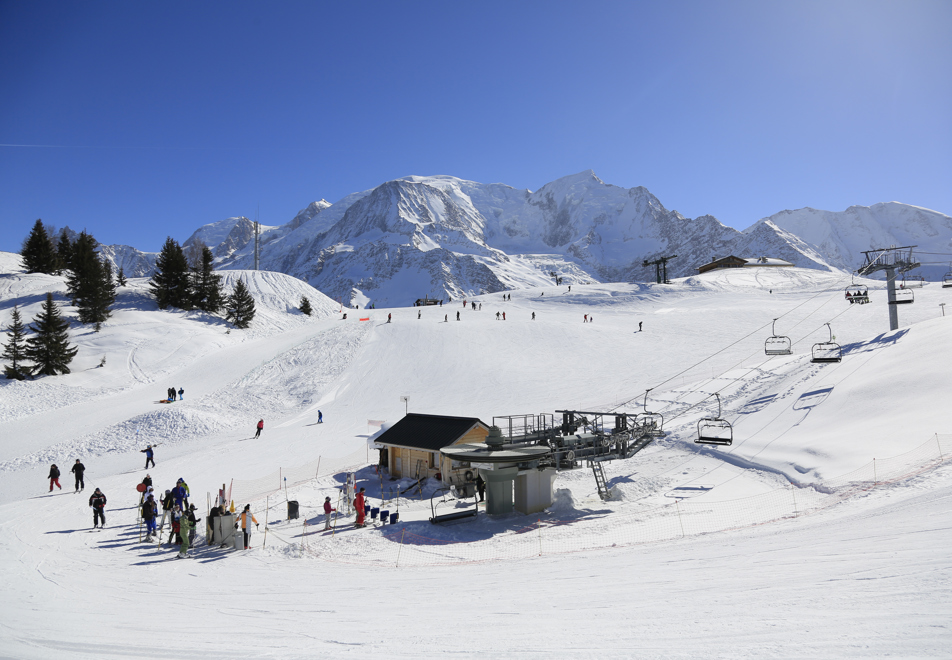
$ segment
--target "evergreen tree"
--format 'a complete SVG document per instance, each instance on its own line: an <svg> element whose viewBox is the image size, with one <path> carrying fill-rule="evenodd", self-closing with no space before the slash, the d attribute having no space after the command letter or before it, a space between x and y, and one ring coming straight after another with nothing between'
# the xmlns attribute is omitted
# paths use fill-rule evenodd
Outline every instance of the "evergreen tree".
<svg viewBox="0 0 952 660"><path fill-rule="evenodd" d="M19 309L15 306L13 310L11 323L7 335L10 339L4 347L4 351L0 357L11 362L4 367L4 375L8 379L24 380L31 372L31 368L23 364L26 358L25 327L21 319Z"/></svg>
<svg viewBox="0 0 952 660"><path fill-rule="evenodd" d="M254 300L243 281L239 279L232 293L227 302L227 312L226 319L234 324L236 328L243 329L248 327L253 319L255 314L255 309Z"/></svg>
<svg viewBox="0 0 952 660"><path fill-rule="evenodd" d="M20 254L22 259L23 266L28 273L40 273L53 274L57 268L55 250L50 236L41 219L37 219L30 233L23 243Z"/></svg>
<svg viewBox="0 0 952 660"><path fill-rule="evenodd" d="M122 287L126 286L127 280L124 274L123 268L121 265L116 276L116 282L117 286Z"/></svg>
<svg viewBox="0 0 952 660"><path fill-rule="evenodd" d="M166 241L157 259L154 273L149 285L155 295L160 309L165 309L169 306L187 310L191 308L191 290L188 265L182 247L170 236Z"/></svg>
<svg viewBox="0 0 952 660"><path fill-rule="evenodd" d="M71 373L68 365L79 350L75 347L69 347L68 324L60 315L59 309L54 303L52 293L48 293L42 311L34 320L30 328L36 334L26 340L26 357L34 363L31 372L35 374L52 375Z"/></svg>
<svg viewBox="0 0 952 660"><path fill-rule="evenodd" d="M308 298L303 295L299 306L299 310L304 314L310 316L312 313L312 308L310 302Z"/></svg>
<svg viewBox="0 0 952 660"><path fill-rule="evenodd" d="M92 236L83 231L73 245L72 264L67 280L68 293L74 306L78 308L79 322L84 323L95 323L97 332L102 324L111 315L110 308L115 300L115 286L110 263L100 258L96 251L97 243Z"/></svg>
<svg viewBox="0 0 952 660"><path fill-rule="evenodd" d="M64 227L60 233L56 249L56 264L58 273L71 268L72 264L73 244L69 237L69 229Z"/></svg>
<svg viewBox="0 0 952 660"><path fill-rule="evenodd" d="M221 281L221 277L213 272L214 255L207 246L202 245L198 266L193 268L192 276L193 306L205 312L213 314L219 312L224 304Z"/></svg>

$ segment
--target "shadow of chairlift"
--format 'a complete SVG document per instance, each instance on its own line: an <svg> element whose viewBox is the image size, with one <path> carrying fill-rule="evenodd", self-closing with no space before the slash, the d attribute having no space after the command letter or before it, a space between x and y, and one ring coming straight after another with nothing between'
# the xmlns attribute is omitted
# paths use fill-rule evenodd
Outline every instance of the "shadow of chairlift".
<svg viewBox="0 0 952 660"><path fill-rule="evenodd" d="M714 393L718 403L718 416L703 418L698 422L697 429L698 434L695 444L731 446L733 438L733 432L732 425L721 417L721 405L718 393Z"/></svg>
<svg viewBox="0 0 952 660"><path fill-rule="evenodd" d="M811 363L839 363L842 359L842 351L841 346L834 342L831 328L829 323L825 323L830 333L828 342L821 342L813 345Z"/></svg>
<svg viewBox="0 0 952 660"><path fill-rule="evenodd" d="M435 514L438 507L442 504L461 502L464 499L460 496L469 492L458 492L455 486L450 486L436 490L431 498L431 516L429 520L432 524L443 524L464 521L477 516L478 510L478 500L473 487L473 506L462 510L458 509L439 515ZM457 496L451 500L446 497L449 492ZM440 501L434 501L439 495Z"/></svg>

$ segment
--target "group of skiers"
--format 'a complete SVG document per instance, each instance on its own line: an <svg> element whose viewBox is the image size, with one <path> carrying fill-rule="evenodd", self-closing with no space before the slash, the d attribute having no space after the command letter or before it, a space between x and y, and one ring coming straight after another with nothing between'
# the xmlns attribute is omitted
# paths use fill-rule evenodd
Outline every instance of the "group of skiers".
<svg viewBox="0 0 952 660"><path fill-rule="evenodd" d="M167 402L174 402L177 397L180 401L184 399L184 389L180 387L176 393L175 387L170 387L167 391Z"/></svg>
<svg viewBox="0 0 952 660"><path fill-rule="evenodd" d="M161 502L157 501L153 488L151 476L147 474L142 483L144 487L141 502L141 517L146 526L146 542L157 540L161 543L162 534L167 518L170 524L170 532L167 544L171 545L173 542L179 546L179 557L184 558L188 557L188 550L195 538L197 522L202 519L195 516L196 506L187 502L190 495L189 487L182 477L178 479L174 488L166 490ZM160 503L162 508L161 521L157 524Z"/></svg>
<svg viewBox="0 0 952 660"><path fill-rule="evenodd" d="M78 458L77 458L70 471L74 474L75 480L75 493L81 492L84 488L84 477L85 467ZM62 490L59 480L61 473L56 464L52 464L48 477L50 481L49 492L53 492L54 484L58 489Z"/></svg>

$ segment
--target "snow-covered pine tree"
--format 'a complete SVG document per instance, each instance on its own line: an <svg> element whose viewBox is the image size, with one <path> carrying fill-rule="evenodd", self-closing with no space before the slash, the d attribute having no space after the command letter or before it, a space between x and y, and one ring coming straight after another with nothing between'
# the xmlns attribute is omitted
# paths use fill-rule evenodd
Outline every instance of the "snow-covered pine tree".
<svg viewBox="0 0 952 660"><path fill-rule="evenodd" d="M24 380L31 372L31 368L24 364L26 358L25 329L18 307L15 306L12 313L11 323L7 333L9 340L5 345L1 358L10 362L4 366L4 376L8 379Z"/></svg>
<svg viewBox="0 0 952 660"><path fill-rule="evenodd" d="M56 265L58 273L71 268L73 249L73 242L70 238L70 230L65 226L60 232L58 241L56 247Z"/></svg>
<svg viewBox="0 0 952 660"><path fill-rule="evenodd" d="M29 235L24 241L20 253L24 269L29 273L40 273L53 274L57 269L57 262L55 249L51 238L41 219L37 219Z"/></svg>
<svg viewBox="0 0 952 660"><path fill-rule="evenodd" d="M41 312L34 320L30 328L35 334L26 340L26 357L35 364L31 369L32 374L52 375L71 373L68 365L78 352L78 348L69 346L68 323L60 315L59 309L54 302L52 293L48 293Z"/></svg>
<svg viewBox="0 0 952 660"><path fill-rule="evenodd" d="M81 323L95 323L97 332L101 324L109 318L111 305L115 302L115 287L111 264L100 258L96 250L98 244L92 236L83 231L77 239L73 247L72 264L67 280L68 293L74 306L78 307L78 316Z"/></svg>
<svg viewBox="0 0 952 660"><path fill-rule="evenodd" d="M160 309L166 309L172 307L186 310L191 309L192 298L188 264L181 246L172 238L168 237L156 261L155 270L149 285L156 297Z"/></svg>
<svg viewBox="0 0 952 660"><path fill-rule="evenodd" d="M224 297L222 292L221 277L214 273L214 255L207 246L202 244L197 266L193 267L192 278L193 306L212 315L219 312L224 304Z"/></svg>
<svg viewBox="0 0 952 660"><path fill-rule="evenodd" d="M123 268L121 265L116 275L116 283L118 287L124 287L127 283L127 279L124 274Z"/></svg>
<svg viewBox="0 0 952 660"><path fill-rule="evenodd" d="M303 295L299 306L299 310L306 315L310 316L313 312L309 299Z"/></svg>
<svg viewBox="0 0 952 660"><path fill-rule="evenodd" d="M234 324L236 328L243 329L248 327L253 319L255 314L255 309L254 300L243 281L239 279L231 295L229 296L226 307L227 311L226 319Z"/></svg>

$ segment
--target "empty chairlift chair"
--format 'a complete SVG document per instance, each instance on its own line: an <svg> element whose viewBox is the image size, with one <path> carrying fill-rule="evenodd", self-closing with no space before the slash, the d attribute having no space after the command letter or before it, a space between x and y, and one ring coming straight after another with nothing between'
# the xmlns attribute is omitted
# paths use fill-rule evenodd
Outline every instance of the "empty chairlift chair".
<svg viewBox="0 0 952 660"><path fill-rule="evenodd" d="M914 302L914 292L909 288L904 287L895 289L895 299L889 301L889 305L910 304Z"/></svg>
<svg viewBox="0 0 952 660"><path fill-rule="evenodd" d="M944 275L942 285L943 288L952 288L952 264L950 264L950 270Z"/></svg>
<svg viewBox="0 0 952 660"><path fill-rule="evenodd" d="M663 425L663 416L659 413L654 413L647 410L647 396L651 389L646 390L643 407L645 412L637 414L636 421L641 437L650 437L659 438L664 436Z"/></svg>
<svg viewBox="0 0 952 660"><path fill-rule="evenodd" d="M840 346L834 342L831 328L829 323L826 323L830 334L829 341L815 344L812 349L812 357L811 362L816 363L837 363L841 362L842 356L842 350Z"/></svg>
<svg viewBox="0 0 952 660"><path fill-rule="evenodd" d="M721 405L719 396L716 392L714 395L717 399L718 405L718 411L717 416L713 417L702 418L698 423L697 428L698 434L695 443L702 444L728 446L732 445L733 433L732 425L728 421L721 418Z"/></svg>
<svg viewBox="0 0 952 660"><path fill-rule="evenodd" d="M792 344L790 338L786 336L777 336L775 330L775 323L777 319L773 319L772 334L765 342L765 353L767 356L790 355L792 352Z"/></svg>

